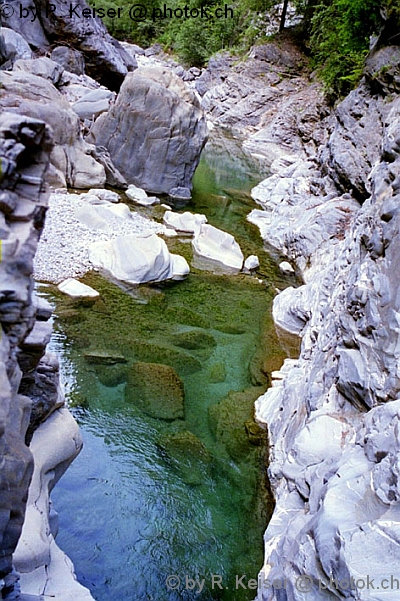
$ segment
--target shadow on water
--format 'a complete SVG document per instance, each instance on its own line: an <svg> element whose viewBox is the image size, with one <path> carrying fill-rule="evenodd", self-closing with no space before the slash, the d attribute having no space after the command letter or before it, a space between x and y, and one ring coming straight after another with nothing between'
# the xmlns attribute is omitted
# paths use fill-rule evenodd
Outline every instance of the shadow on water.
<svg viewBox="0 0 400 601"><path fill-rule="evenodd" d="M74 562L79 581L88 587L97 601L114 599L172 601L184 599L244 601L255 598L256 591L247 587L248 580L256 578L263 561L262 535L272 508L265 477L266 437L253 418L253 402L267 388L269 373L280 366L286 354L280 344L270 316L274 288L296 283L281 276L274 261L263 249L258 233L244 218L254 205L249 196L250 189L260 178L254 165L240 153L239 145L225 137L208 143L195 177L193 199L185 209L205 213L212 224L234 234L246 255L257 254L268 282L249 276L222 276L193 269L187 280L173 285L141 287L135 296L93 273L82 279L102 294L94 304L85 306L65 297L49 286L42 290L55 304L55 332L51 347L60 353L67 397L84 435L85 448L55 489L52 502L60 515L59 543ZM186 241L172 238L170 247L191 259L191 245ZM243 585L236 585L237 574ZM172 573L177 579L166 580Z"/></svg>

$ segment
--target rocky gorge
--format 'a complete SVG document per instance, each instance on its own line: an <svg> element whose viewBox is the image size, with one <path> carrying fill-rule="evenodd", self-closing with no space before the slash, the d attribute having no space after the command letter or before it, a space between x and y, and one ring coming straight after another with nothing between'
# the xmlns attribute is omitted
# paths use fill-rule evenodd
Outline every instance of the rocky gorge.
<svg viewBox="0 0 400 601"><path fill-rule="evenodd" d="M90 599L90 593L71 578L72 568L54 542L56 526L47 495L82 446L79 431L64 404L56 358L45 350L50 334L50 309L34 298L32 280L33 258L43 225L48 193L43 179L62 191L51 194L57 212L63 204L76 239L87 240L77 251L60 244L57 267L50 243L61 236L44 233L35 268L39 278L56 282L83 274L97 262L88 246L102 242L97 264L116 275L111 248L117 234L155 236L167 230L164 226L114 208L121 205L97 192L107 183L122 190L133 184L152 194L168 193L173 200L190 198L192 177L207 136L206 117L211 127L228 129L241 136L244 149L272 173L251 191L258 208L247 219L258 226L265 243L285 257L305 283L279 291L273 302L275 324L302 338L300 358L286 360L280 371L272 371L272 385L255 403L257 420L266 427L269 441L268 477L276 505L265 534L265 563L260 572L257 600L352 599L397 599L396 568L399 563L398 408L398 225L397 212L400 170L400 47L392 43L392 33L400 24L387 23L366 60L364 78L359 86L333 110L325 101L321 85L310 76L306 60L289 35L253 48L243 63L224 53L210 60L208 67L191 78L165 59L146 66L111 38L96 20L84 36L77 25L57 24L50 18L24 32L12 21L2 31L1 53L8 70L2 71L2 203L2 329L4 400L2 488L2 597L8 599L18 598L18 570L27 598ZM199 219L183 225L164 213L165 224L194 235L193 250L206 246L202 259L206 261L214 240L212 226ZM234 252L233 270L241 271L244 257L231 240L217 235L217 243ZM70 44L82 54L65 50L52 49L53 40ZM88 200L65 192L65 187L91 191ZM48 47L51 58L32 58L32 52ZM43 440L54 440L53 453L43 456ZM170 260L160 242L160 255L168 259L161 272L171 274ZM133 128L136 136L126 139L125 128ZM163 169L155 170L153 160L162 160ZM124 108L128 102L134 107L130 116ZM66 432L61 442L55 432ZM62 267L69 256L70 270ZM124 263L123 274L133 270ZM212 242L201 237L209 232ZM142 95L149 103L141 107Z"/></svg>

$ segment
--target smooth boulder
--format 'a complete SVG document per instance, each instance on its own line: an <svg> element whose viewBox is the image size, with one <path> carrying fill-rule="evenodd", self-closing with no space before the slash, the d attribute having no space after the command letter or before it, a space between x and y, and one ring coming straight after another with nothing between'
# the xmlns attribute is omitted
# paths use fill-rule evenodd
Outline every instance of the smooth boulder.
<svg viewBox="0 0 400 601"><path fill-rule="evenodd" d="M8 61L12 64L15 61L19 59L30 59L32 55L31 49L25 39L18 33L9 28L1 27L1 32L0 39L2 64Z"/></svg>
<svg viewBox="0 0 400 601"><path fill-rule="evenodd" d="M111 102L115 96L115 94L109 90L100 88L99 89L93 90L89 92L79 100L72 105L72 108L82 120L86 119L90 120L95 119L102 113L108 111Z"/></svg>
<svg viewBox="0 0 400 601"><path fill-rule="evenodd" d="M60 283L57 287L60 291L69 296L73 298L95 298L99 297L99 293L91 287L85 284L84 284L73 278L69 278Z"/></svg>
<svg viewBox="0 0 400 601"><path fill-rule="evenodd" d="M131 284L139 284L147 282L158 282L170 279L181 279L189 273L189 267L184 258L170 253L164 241L155 234L149 234L120 236L113 240L105 242L101 241L93 243L89 249L89 258L94 266L104 271L112 277Z"/></svg>
<svg viewBox="0 0 400 601"><path fill-rule="evenodd" d="M202 224L207 223L207 216L200 214L194 214L187 211L183 213L178 213L168 210L164 214L163 219L164 223L169 227L174 229L177 232L192 235L197 234L200 230Z"/></svg>
<svg viewBox="0 0 400 601"><path fill-rule="evenodd" d="M207 139L207 127L205 117L193 92L189 90L181 80L170 71L162 67L143 67L127 75L115 103L108 112L100 116L96 121L88 137L88 141L107 148L116 167L128 182L155 194L179 191L190 195L193 175L199 161L201 151Z"/></svg>
<svg viewBox="0 0 400 601"><path fill-rule="evenodd" d="M132 184L128 186L128 187L125 193L128 198L137 204L144 206L151 206L160 203L159 199L153 195L149 197L144 189L137 187Z"/></svg>
<svg viewBox="0 0 400 601"><path fill-rule="evenodd" d="M199 232L192 241L194 253L194 265L201 269L209 269L217 273L222 273L233 274L238 273L242 269L244 257L242 251L232 235L208 224L203 224Z"/></svg>
<svg viewBox="0 0 400 601"><path fill-rule="evenodd" d="M56 182L58 187L90 188L103 186L106 180L105 169L91 156L92 147L84 141L81 135L79 118L62 95L47 79L25 71L16 72L2 72L1 81L3 94L0 99L0 105L1 109L18 114L22 114L43 121L52 128L55 145L50 156L52 168L47 178L52 183Z"/></svg>

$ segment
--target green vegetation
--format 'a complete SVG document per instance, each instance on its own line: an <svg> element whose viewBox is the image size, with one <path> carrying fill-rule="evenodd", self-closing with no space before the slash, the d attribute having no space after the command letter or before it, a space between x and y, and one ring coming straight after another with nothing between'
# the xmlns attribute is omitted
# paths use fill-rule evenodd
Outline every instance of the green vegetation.
<svg viewBox="0 0 400 601"><path fill-rule="evenodd" d="M103 20L112 36L147 47L155 42L161 43L164 49L175 54L185 66L204 66L211 55L221 50L231 50L240 55L252 45L265 40L266 17L274 4L273 0L197 0L149 0L140 7L146 14L131 13L133 9L140 10L139 5L126 5L126 0L89 0L90 4L104 10L105 15ZM312 68L316 69L324 82L327 95L333 100L346 94L356 85L361 77L364 60L369 48L370 37L379 33L385 18L400 14L399 0L295 0L298 12L303 15L302 38L310 54ZM120 8L119 18L112 15Z"/></svg>
<svg viewBox="0 0 400 601"><path fill-rule="evenodd" d="M349 92L358 82L361 78L365 56L369 50L370 36L378 33L382 26L383 22L382 14L391 10L392 0L336 0L299 0L298 8L304 16L303 27L310 51L312 66L318 70L325 84L326 91L332 99L343 96Z"/></svg>
<svg viewBox="0 0 400 601"><path fill-rule="evenodd" d="M129 41L146 47L155 42L161 43L165 49L174 52L185 66L202 66L212 54L222 49L247 48L263 33L257 23L273 4L273 0L235 0L231 2L223 0L151 0L141 5L145 11L135 13L129 10L140 5L127 5L125 0L89 0L89 4L103 9L105 14L102 20L110 33L118 39ZM120 7L120 17L113 16L112 8L116 16Z"/></svg>

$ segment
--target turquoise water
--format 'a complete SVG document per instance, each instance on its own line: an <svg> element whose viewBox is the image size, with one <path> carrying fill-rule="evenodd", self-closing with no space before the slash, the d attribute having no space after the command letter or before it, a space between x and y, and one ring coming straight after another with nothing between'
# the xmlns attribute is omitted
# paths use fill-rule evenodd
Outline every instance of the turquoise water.
<svg viewBox="0 0 400 601"><path fill-rule="evenodd" d="M263 557L262 535L272 508L265 477L265 438L252 419L253 400L266 389L269 372L281 364L285 355L275 334L270 313L274 286L284 287L292 282L280 275L272 258L264 251L256 230L243 219L254 206L247 193L260 178L255 165L240 153L240 147L232 139L220 138L207 145L194 180L194 197L187 209L207 214L209 222L234 234L246 255L253 253L260 255L260 272L269 276L261 283L251 276L220 276L194 270L186 281L173 285L141 288L136 298L94 273L83 279L101 292L101 299L91 306L80 306L48 287L42 290L55 304L55 332L51 345L60 355L67 397L86 441L83 450L51 495L60 518L59 545L73 560L79 581L89 588L97 601L124 600L251 600L256 591L236 586L236 574L244 583L257 576ZM167 421L145 411L126 394L130 370L137 361L172 366L183 382L185 395L183 418ZM190 259L191 249L186 240L175 240L168 242ZM160 390L166 386L160 367ZM180 578L167 581L169 574Z"/></svg>

